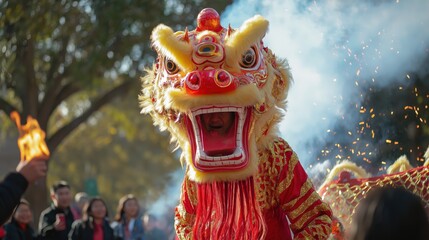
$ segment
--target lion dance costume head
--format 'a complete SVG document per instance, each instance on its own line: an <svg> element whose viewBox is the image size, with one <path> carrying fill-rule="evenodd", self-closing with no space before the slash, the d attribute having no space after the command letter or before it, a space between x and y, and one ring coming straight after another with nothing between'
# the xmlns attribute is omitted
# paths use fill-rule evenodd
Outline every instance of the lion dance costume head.
<svg viewBox="0 0 429 240"><path fill-rule="evenodd" d="M235 231L235 234L250 234L248 239L255 239L263 236L265 227L255 197L253 176L258 172L258 149L263 148L277 136L277 124L282 116L291 77L286 62L275 57L269 48L264 46L262 40L268 29L268 21L259 15L247 20L239 29L225 28L220 24L220 16L215 10L208 8L201 11L198 16L196 29L175 32L170 28L161 24L154 29L151 37L153 46L158 55L155 64L143 79L143 91L139 98L143 113L149 113L161 130L168 130L182 152L181 157L187 168L187 177L198 184L198 196L197 223L194 229L194 237L203 239L217 234L220 238L226 231ZM226 229L221 222L233 218L234 223ZM212 221L219 218L219 222ZM213 224L204 224L209 221Z"/></svg>

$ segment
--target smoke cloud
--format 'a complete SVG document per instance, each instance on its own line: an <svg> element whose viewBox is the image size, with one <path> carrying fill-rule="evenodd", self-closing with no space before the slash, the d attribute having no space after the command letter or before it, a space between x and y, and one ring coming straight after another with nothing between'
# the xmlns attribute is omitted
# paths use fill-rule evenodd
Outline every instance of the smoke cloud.
<svg viewBox="0 0 429 240"><path fill-rule="evenodd" d="M425 24L429 21L429 1L344 1L340 0L326 1L240 0L228 7L222 16L223 24L237 28L247 19L258 13L270 21L269 31L264 40L265 44L279 57L288 59L294 79L294 83L289 91L287 115L281 125L281 135L291 144L305 166L315 162L314 153L307 147L307 143L313 139L322 139L327 135L327 131L344 113L348 103L355 102L359 105L360 99L356 98L359 79L372 79L377 86L385 86L391 84L392 79L405 81L407 71L417 71L428 52L429 31Z"/></svg>

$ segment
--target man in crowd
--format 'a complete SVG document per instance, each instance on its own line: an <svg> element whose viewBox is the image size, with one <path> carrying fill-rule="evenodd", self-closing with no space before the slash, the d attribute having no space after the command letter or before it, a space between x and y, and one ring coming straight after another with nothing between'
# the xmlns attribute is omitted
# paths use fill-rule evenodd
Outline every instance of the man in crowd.
<svg viewBox="0 0 429 240"><path fill-rule="evenodd" d="M41 239L46 240L68 240L68 234L71 230L71 226L74 220L74 217L70 208L72 197L71 191L70 187L68 183L64 181L60 181L51 186L51 196L52 202L51 206L44 210L41 214L39 222L39 228Z"/></svg>

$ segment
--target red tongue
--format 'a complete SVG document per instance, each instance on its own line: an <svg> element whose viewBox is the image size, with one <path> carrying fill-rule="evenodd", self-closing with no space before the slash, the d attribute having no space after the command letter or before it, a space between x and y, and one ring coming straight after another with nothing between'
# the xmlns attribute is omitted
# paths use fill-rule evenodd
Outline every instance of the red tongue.
<svg viewBox="0 0 429 240"><path fill-rule="evenodd" d="M221 134L215 130L208 131L203 127L199 124L201 141L202 141L202 147L204 152L209 156L224 156L232 154L235 150L237 146L236 142L237 130L237 126L236 121L234 125L235 126L231 126L226 134Z"/></svg>

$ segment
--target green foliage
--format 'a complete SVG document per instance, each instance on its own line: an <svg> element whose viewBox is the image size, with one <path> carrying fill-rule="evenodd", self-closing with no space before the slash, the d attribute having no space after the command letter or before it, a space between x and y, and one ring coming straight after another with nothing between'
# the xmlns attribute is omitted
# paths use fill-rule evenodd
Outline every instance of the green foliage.
<svg viewBox="0 0 429 240"><path fill-rule="evenodd" d="M1 138L10 136L11 124L4 124L10 112L17 110L24 121L29 114L37 119L42 129L47 132L47 143L53 155L50 160L49 181L64 177L80 190L86 178L97 178L99 186L99 191L112 201L127 192L133 192L145 199L154 199L165 184L165 174L178 167L178 162L171 155L166 137L156 131L148 117L136 116L139 110L137 103L137 92L129 89L140 89L139 77L143 74L143 68L154 61L154 53L151 49L149 38L152 30L156 25L163 23L178 29L193 25L199 11L205 7L214 7L220 12L232 1L187 0L167 0L163 1L145 0L6 0L0 2L0 119ZM47 193L45 185L31 193L28 200L41 202L37 206L33 204L36 216L45 204L42 200ZM108 107L103 108L119 97L123 98ZM155 193L149 197L148 192Z"/></svg>
<svg viewBox="0 0 429 240"><path fill-rule="evenodd" d="M70 182L75 192L85 191L85 181L93 178L97 181L99 194L106 200L112 211L120 197L128 193L132 193L145 203L153 202L159 197L170 178L170 173L180 167L179 161L173 154L168 135L159 133L153 125L149 116L139 114L138 107L135 95L131 95L121 101L117 101L101 110L90 119L87 124L82 125L68 137L51 158L55 160L50 164L48 185L57 180L64 179Z"/></svg>

